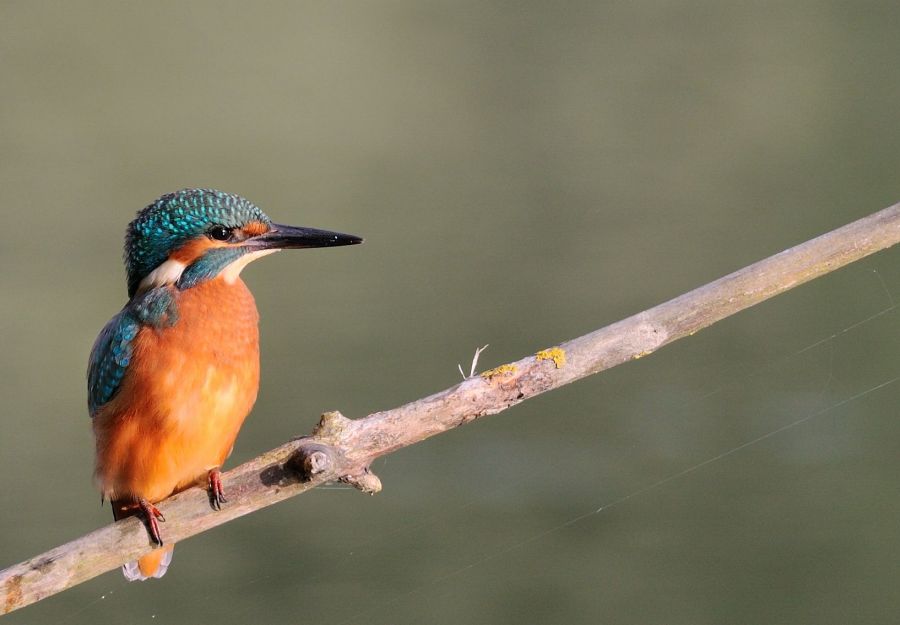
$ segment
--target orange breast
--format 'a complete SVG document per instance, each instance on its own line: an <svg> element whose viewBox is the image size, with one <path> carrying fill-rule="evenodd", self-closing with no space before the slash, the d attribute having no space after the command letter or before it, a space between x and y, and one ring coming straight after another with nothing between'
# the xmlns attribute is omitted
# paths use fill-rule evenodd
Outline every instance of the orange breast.
<svg viewBox="0 0 900 625"><path fill-rule="evenodd" d="M178 321L174 326L160 329L143 328L136 337L131 364L116 395L93 419L97 445L96 476L103 492L111 499L139 497L155 502L203 480L210 469L220 466L230 453L238 431L256 399L259 380L258 315L252 295L240 279L229 285L223 279L213 279L177 294Z"/></svg>

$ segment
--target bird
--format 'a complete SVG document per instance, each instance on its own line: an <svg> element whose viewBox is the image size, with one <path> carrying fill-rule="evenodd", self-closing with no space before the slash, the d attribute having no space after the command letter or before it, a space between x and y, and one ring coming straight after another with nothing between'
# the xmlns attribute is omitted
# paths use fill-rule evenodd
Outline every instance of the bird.
<svg viewBox="0 0 900 625"><path fill-rule="evenodd" d="M142 518L154 550L121 568L128 581L163 577L171 562L173 545L162 541L159 523L166 519L155 503L194 486L206 487L212 507L219 510L226 501L220 469L231 452L238 432L256 400L259 383L259 317L255 301L239 274L250 262L280 250L355 245L364 241L358 236L325 230L276 224L258 207L241 196L213 189L190 188L163 195L138 212L127 228L124 249L128 302L102 329L91 350L87 371L88 405L96 447L95 478L103 499L110 500L115 520L137 515Z"/></svg>

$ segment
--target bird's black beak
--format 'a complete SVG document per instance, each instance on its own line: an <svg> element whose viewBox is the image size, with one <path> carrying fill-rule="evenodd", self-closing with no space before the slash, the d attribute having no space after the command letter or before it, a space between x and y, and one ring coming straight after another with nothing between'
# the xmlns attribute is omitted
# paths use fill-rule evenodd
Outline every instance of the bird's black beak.
<svg viewBox="0 0 900 625"><path fill-rule="evenodd" d="M296 249L341 246L359 244L363 242L362 238L358 236L314 228L298 227L272 223L270 230L264 233L245 240L244 245L260 249Z"/></svg>

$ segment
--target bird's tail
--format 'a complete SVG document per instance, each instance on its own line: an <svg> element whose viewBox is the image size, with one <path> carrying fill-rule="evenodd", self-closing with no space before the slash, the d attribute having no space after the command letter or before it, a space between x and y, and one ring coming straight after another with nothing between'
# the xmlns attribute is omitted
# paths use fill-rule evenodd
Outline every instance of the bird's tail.
<svg viewBox="0 0 900 625"><path fill-rule="evenodd" d="M135 561L129 562L123 565L122 570L123 574L128 581L143 581L152 578L160 578L166 573L173 556L174 544L168 544L147 554Z"/></svg>
<svg viewBox="0 0 900 625"><path fill-rule="evenodd" d="M152 578L160 578L166 573L173 557L174 544L170 543L152 551L137 560L126 563L122 567L123 574L128 581L142 581ZM111 501L114 519L118 520L134 515L137 511L133 504L124 503L120 501Z"/></svg>

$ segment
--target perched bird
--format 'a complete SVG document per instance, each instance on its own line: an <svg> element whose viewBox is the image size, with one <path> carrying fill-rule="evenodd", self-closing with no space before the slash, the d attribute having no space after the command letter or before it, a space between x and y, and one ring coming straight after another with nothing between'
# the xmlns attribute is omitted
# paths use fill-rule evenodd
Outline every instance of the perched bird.
<svg viewBox="0 0 900 625"><path fill-rule="evenodd" d="M144 518L151 541L161 547L122 568L129 581L163 576L172 558L172 544L163 545L158 523L165 519L154 503L197 484L208 488L211 504L218 509L225 500L219 469L230 453L239 430L256 399L259 380L258 314L252 295L238 275L249 262L282 249L338 246L362 243L360 237L323 230L275 224L256 206L242 197L215 190L188 189L163 196L139 212L127 229L124 254L129 301L104 327L93 346L88 366L88 403L96 441L95 476L104 498L110 499L116 519L138 514Z"/></svg>

